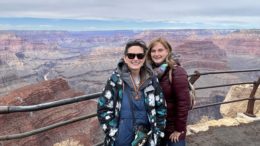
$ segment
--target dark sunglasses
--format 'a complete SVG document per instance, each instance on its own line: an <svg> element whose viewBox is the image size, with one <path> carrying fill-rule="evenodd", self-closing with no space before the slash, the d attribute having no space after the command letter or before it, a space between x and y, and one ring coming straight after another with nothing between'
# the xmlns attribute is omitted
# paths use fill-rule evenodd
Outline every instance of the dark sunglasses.
<svg viewBox="0 0 260 146"><path fill-rule="evenodd" d="M138 54L128 53L125 55L130 59L134 59L136 57L139 59L143 59L145 56L145 54L141 53Z"/></svg>

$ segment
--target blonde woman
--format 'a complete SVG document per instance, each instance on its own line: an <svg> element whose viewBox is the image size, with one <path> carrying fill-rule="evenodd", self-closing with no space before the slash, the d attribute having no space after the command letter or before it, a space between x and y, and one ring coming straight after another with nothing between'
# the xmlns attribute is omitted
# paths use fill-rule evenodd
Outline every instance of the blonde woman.
<svg viewBox="0 0 260 146"><path fill-rule="evenodd" d="M173 146L185 146L186 124L190 102L189 101L189 90L187 74L185 70L177 63L173 60L172 53L172 48L170 44L166 40L162 38L157 39L152 41L148 47L147 61L152 65L152 67L156 73L163 91L167 106L167 113L165 134L166 134L161 144L161 145L166 146L164 145Z"/></svg>

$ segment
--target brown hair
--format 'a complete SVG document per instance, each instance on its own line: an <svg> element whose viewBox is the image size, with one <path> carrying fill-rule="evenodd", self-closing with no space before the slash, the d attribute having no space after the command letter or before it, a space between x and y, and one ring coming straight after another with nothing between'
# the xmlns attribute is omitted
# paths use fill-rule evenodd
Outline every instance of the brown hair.
<svg viewBox="0 0 260 146"><path fill-rule="evenodd" d="M130 47L134 46L138 46L142 48L144 52L145 55L148 49L145 42L143 40L139 39L134 39L136 40L129 40L126 44L124 52L124 56L125 55L127 54Z"/></svg>

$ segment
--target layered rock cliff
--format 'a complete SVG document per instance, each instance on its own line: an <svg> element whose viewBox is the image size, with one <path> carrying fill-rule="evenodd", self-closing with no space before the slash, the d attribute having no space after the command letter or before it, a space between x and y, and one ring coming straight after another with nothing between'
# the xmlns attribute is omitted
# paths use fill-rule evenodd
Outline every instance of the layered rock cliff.
<svg viewBox="0 0 260 146"><path fill-rule="evenodd" d="M96 101L85 101L78 103L72 104L40 111L29 112L19 113L13 113L4 115L0 115L0 135L7 135L20 133L29 131L62 121L71 119L71 118L94 113L96 110ZM71 139L79 140L81 145L90 146L100 141L99 137L94 137L91 135L99 135L101 131L96 129L100 128L96 118L92 118L94 119L85 120L55 129L29 137L21 139L5 141L0 142L1 145L6 146L40 146L53 145ZM18 89L11 92L7 95L1 98L0 105L31 105L54 101L61 99L78 96L84 94L70 88L66 80L60 78L54 80L44 81L37 84L31 85L26 86Z"/></svg>
<svg viewBox="0 0 260 146"><path fill-rule="evenodd" d="M185 68L188 69L193 68L191 69L197 68L201 69L204 68L208 69L219 70L223 69L223 70L227 69L226 57L226 52L222 50L216 45L211 41L188 41L179 46L174 49L174 52L182 55L180 60Z"/></svg>

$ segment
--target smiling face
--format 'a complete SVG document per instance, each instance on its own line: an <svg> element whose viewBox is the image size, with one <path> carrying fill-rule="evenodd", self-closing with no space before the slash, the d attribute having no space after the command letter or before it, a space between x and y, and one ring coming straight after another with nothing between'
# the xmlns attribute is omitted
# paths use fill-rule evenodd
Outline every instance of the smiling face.
<svg viewBox="0 0 260 146"><path fill-rule="evenodd" d="M131 46L128 50L124 57L124 60L131 72L132 71L140 71L140 69L143 65L145 61L145 57L143 48L139 46ZM131 57L134 56L134 58Z"/></svg>
<svg viewBox="0 0 260 146"><path fill-rule="evenodd" d="M151 57L152 61L156 64L160 64L164 62L169 53L169 52L162 44L158 42L158 43L155 44L151 49Z"/></svg>

